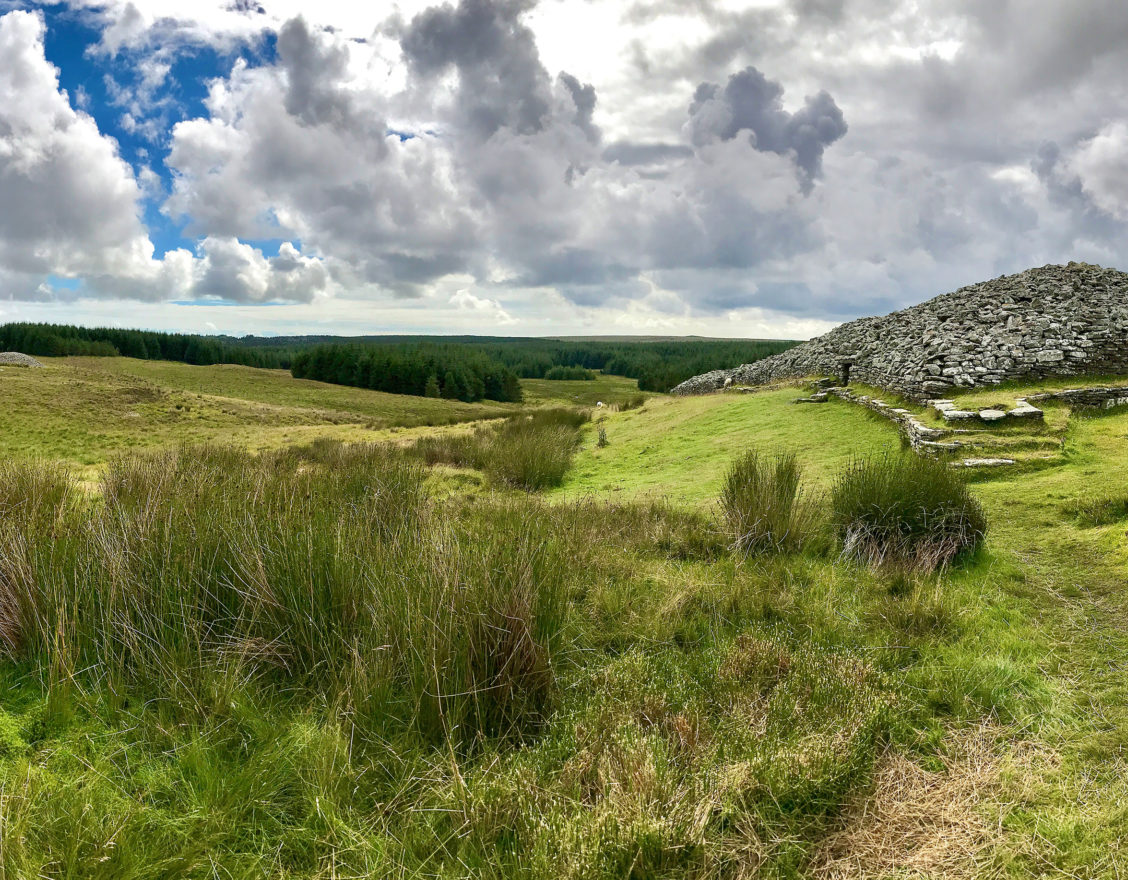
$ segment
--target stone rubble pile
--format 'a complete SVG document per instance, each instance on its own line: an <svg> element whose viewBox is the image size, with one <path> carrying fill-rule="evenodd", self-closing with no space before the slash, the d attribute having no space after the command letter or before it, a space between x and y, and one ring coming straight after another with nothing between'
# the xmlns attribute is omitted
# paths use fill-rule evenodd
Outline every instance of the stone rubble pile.
<svg viewBox="0 0 1128 880"><path fill-rule="evenodd" d="M1128 274L1088 264L1070 263L1043 267L965 287L902 311L853 321L782 353L757 362L693 377L672 390L676 394L708 393L731 385L758 385L770 381L811 375L832 375L893 390L919 401L942 397L952 389L991 385L1007 381L1086 373L1128 373Z"/></svg>
<svg viewBox="0 0 1128 880"><path fill-rule="evenodd" d="M0 352L0 366L42 367L44 365L31 356L18 352Z"/></svg>

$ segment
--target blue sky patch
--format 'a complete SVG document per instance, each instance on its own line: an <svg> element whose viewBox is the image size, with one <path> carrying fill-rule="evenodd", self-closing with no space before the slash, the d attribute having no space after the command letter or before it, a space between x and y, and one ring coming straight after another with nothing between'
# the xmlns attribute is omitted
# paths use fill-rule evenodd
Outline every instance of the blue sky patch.
<svg viewBox="0 0 1128 880"><path fill-rule="evenodd" d="M44 44L46 58L59 69L60 86L67 91L72 106L92 116L101 132L117 140L120 154L138 176L145 166L160 177L160 192L142 201L143 218L158 258L174 248L195 249L196 239L184 235L185 220L172 220L159 210L172 185L172 175L165 164L172 127L179 121L208 116L205 104L210 80L227 76L238 57L244 58L251 67L271 63L276 58L276 38L267 33L258 43L227 54L205 45L179 45L168 55L169 71L162 83L146 96L138 53L124 51L113 57L96 49L101 35L88 13L71 10L61 5L42 7L46 25ZM263 253L276 254L281 240L276 241Z"/></svg>

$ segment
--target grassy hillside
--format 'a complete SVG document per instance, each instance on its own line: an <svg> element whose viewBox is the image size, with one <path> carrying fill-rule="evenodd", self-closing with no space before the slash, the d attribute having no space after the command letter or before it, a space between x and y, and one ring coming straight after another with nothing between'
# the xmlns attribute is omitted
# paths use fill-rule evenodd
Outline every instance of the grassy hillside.
<svg viewBox="0 0 1128 880"><path fill-rule="evenodd" d="M35 455L87 465L97 464L123 450L165 447L183 443L225 442L261 449L327 437L349 440L376 439L394 429L449 424L499 416L515 411L513 405L464 403L387 394L290 378L288 372L227 365L201 366L120 358L44 359L44 369L0 368L0 390L5 404L0 409L0 455Z"/></svg>
<svg viewBox="0 0 1128 880"><path fill-rule="evenodd" d="M544 499L489 476L490 460L507 439L532 436L532 419L461 429L473 442L431 437L420 449L294 444L302 437L382 438L434 434L436 425L514 411L301 383L275 372L110 360L0 372L8 406L0 420L0 792L0 877L432 877L613 878L1114 877L1128 872L1128 694L1121 662L1128 654L1128 412L1053 417L1060 453L1042 471L985 473L971 488L989 521L986 545L940 573L874 568L841 556L832 534L790 553L742 557L714 503L730 462L746 449L794 453L823 516L834 480L854 457L899 453L894 426L844 402L797 407L795 389L683 399L650 397L640 409L612 410L637 394L624 380L527 384L530 404L607 402L590 425L549 413L538 442L584 436L571 473ZM23 465L25 452L91 463L128 448L171 447L101 468L82 493L60 471ZM430 455L441 472L458 456L471 491L425 478ZM178 442L203 439L271 451L171 451Z"/></svg>

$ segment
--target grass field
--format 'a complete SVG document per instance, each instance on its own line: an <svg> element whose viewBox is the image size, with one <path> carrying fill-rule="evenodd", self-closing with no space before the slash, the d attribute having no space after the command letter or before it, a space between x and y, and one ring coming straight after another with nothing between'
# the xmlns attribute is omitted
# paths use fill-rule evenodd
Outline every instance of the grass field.
<svg viewBox="0 0 1128 880"><path fill-rule="evenodd" d="M282 374L113 360L0 373L20 418L5 414L0 480L0 643L11 658L0 665L0 877L398 877L657 878L1112 877L1128 875L1128 543L1128 412L1059 418L1063 443L1053 465L1031 472L990 471L971 486L990 522L985 547L938 575L872 570L821 548L748 560L733 553L713 510L728 464L745 449L795 453L809 492L820 495L853 458L899 452L894 426L844 402L796 407L796 389L682 399L654 396L639 410L598 410L563 486L539 498L440 467L428 479L411 460L373 447L281 449L302 437L378 438L438 431L425 425L509 412L296 382ZM24 472L25 453L95 464L114 452L200 439L271 451L256 458L220 451L127 461L90 475L90 492L68 493L51 471ZM634 393L625 381L603 376L595 383L529 383L529 403L625 401ZM1095 520L1076 513L1095 496L1108 499ZM200 406L195 428L176 404Z"/></svg>
<svg viewBox="0 0 1128 880"><path fill-rule="evenodd" d="M385 439L403 430L499 417L515 411L515 405L490 403L476 404L408 397L291 378L287 372L226 365L206 366L116 358L44 359L44 369L0 368L0 390L5 400L0 412L0 455L35 455L85 466L97 465L123 450L167 447L174 444L224 442L263 450L304 443L323 437L354 441Z"/></svg>
<svg viewBox="0 0 1128 880"><path fill-rule="evenodd" d="M610 406L615 406L636 397L652 397L649 393L639 392L637 382L620 376L607 376L598 374L594 380L582 381L530 379L522 380L522 385L527 403L561 403L582 406L593 406L600 402Z"/></svg>
<svg viewBox="0 0 1128 880"><path fill-rule="evenodd" d="M605 429L609 445L597 449L593 433L559 493L562 498L608 493L627 498L649 495L695 505L716 498L724 471L735 455L752 446L780 448L795 452L802 459L813 486L827 488L835 472L856 455L900 449L900 440L889 425L841 402L803 408L793 404L798 392L793 387L756 394L710 395L686 398L652 398L643 408L595 417Z"/></svg>

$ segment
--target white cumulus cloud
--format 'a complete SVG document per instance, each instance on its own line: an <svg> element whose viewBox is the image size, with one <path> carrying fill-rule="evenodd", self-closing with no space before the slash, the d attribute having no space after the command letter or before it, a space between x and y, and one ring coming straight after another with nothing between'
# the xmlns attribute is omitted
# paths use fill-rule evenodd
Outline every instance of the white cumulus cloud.
<svg viewBox="0 0 1128 880"><path fill-rule="evenodd" d="M243 301L287 300L307 301L330 288L329 272L320 259L302 256L293 246L285 243L276 257L266 259L260 251L227 239L204 239L199 258L182 248L155 259L153 243L141 218L142 197L160 191L159 181L149 168L142 169L140 181L120 155L116 141L102 134L91 116L72 107L68 95L59 88L58 71L44 58L44 20L39 13L13 11L0 16L0 148L0 295L13 299L74 298L85 294L157 301L189 297L217 297ZM82 287L57 289L43 282L44 276L78 279Z"/></svg>

